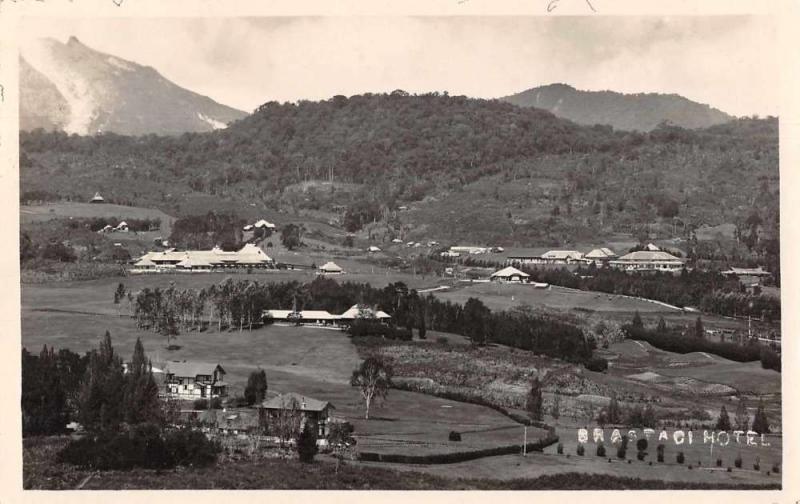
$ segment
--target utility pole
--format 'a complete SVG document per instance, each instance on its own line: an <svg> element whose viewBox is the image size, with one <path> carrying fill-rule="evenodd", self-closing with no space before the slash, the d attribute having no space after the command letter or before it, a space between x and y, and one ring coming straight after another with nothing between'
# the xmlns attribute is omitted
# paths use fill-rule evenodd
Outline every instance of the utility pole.
<svg viewBox="0 0 800 504"><path fill-rule="evenodd" d="M524 426L524 430L523 449L523 456L525 456L526 458L527 452L527 426Z"/></svg>

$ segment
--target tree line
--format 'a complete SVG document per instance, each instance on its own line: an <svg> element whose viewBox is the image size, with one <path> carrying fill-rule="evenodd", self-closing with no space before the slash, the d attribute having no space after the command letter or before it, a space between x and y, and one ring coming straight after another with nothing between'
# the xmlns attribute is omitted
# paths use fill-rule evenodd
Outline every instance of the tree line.
<svg viewBox="0 0 800 504"><path fill-rule="evenodd" d="M400 282L392 283L380 289L365 283L339 282L329 278L319 277L311 282L301 283L296 281L262 283L252 280L233 281L230 277L219 284L198 289L158 288L141 290L135 296L127 297L125 285L120 284L114 294L116 300L132 299L132 316L136 319L137 327L166 335L168 340L183 331L200 330L214 325L219 330L248 330L261 326L264 309L326 310L332 313L342 313L355 304L370 306L392 315L391 325L416 330L423 339L429 329L464 335L475 344L498 343L533 351L575 362L587 362L591 357L593 343L578 326L555 316L539 313L525 307L506 311L493 312L478 299L472 297L463 305L442 301L430 294L424 296ZM392 337L407 339L404 335L392 332Z"/></svg>

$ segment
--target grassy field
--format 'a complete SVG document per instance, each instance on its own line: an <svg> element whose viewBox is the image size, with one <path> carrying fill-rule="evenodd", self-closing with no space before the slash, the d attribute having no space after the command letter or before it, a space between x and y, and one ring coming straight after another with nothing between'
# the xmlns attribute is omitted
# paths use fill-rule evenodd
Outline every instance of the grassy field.
<svg viewBox="0 0 800 504"><path fill-rule="evenodd" d="M160 234L166 237L171 233L171 227L175 218L157 209L109 204L97 204L70 202L59 202L40 205L21 205L20 210L20 220L22 224L45 221L61 218L72 218L116 217L122 219L161 219L161 225Z"/></svg>
<svg viewBox="0 0 800 504"><path fill-rule="evenodd" d="M65 437L25 439L23 443L23 488L37 490L65 490L80 487L85 490L142 489L273 489L408 490L508 490L599 489L735 488L740 489L779 488L780 480L777 476L767 481L768 485L750 483L745 479L729 481L720 478L689 483L679 480L665 481L651 473L648 479L612 476L608 474L587 474L524 470L548 466L541 455L497 457L469 463L440 466L405 466L389 467L385 464L344 463L338 472L328 456L320 456L311 464L303 464L291 459L273 459L219 463L209 468L181 468L166 471L142 470L93 472L55 463L52 457L67 442ZM464 468L472 466L481 461L488 477L479 479L463 476ZM503 479L507 467L515 467L514 474L522 474L517 479ZM548 474L537 479L534 472ZM428 474L439 471L442 475Z"/></svg>

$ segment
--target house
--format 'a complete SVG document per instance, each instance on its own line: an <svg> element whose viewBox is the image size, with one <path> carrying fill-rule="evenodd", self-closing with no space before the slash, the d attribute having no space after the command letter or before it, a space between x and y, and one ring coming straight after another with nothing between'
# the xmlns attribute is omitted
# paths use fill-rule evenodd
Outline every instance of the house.
<svg viewBox="0 0 800 504"><path fill-rule="evenodd" d="M333 421L332 412L335 408L330 402L316 399L296 393L290 392L263 401L259 407L261 419L266 425L268 431L273 431L275 425L288 416L293 416L297 421L297 428L299 432L302 428L309 422L316 432L319 444L325 444L326 439L330 432L330 426Z"/></svg>
<svg viewBox="0 0 800 504"><path fill-rule="evenodd" d="M584 258L582 252L571 250L552 250L542 254L541 258L545 264L572 264L580 261Z"/></svg>
<svg viewBox="0 0 800 504"><path fill-rule="evenodd" d="M401 239L399 238L395 238L390 241L393 243L403 243Z"/></svg>
<svg viewBox="0 0 800 504"><path fill-rule="evenodd" d="M168 396L181 399L188 399L226 397L228 385L224 380L225 371L219 364L215 365L182 361L184 362L167 362L165 366L165 391Z"/></svg>
<svg viewBox="0 0 800 504"><path fill-rule="evenodd" d="M373 253L380 252L381 250L379 247L375 246L371 246L368 248L368 252Z"/></svg>
<svg viewBox="0 0 800 504"><path fill-rule="evenodd" d="M243 227L243 231L252 231L254 228L255 227L251 224L248 224Z"/></svg>
<svg viewBox="0 0 800 504"><path fill-rule="evenodd" d="M594 263L598 265L607 263L607 262L617 258L618 257L613 251L608 248L598 248L591 251L584 255L584 260L588 263Z"/></svg>
<svg viewBox="0 0 800 504"><path fill-rule="evenodd" d="M662 251L636 251L625 255L615 260L609 261L610 266L629 271L661 271L678 272L684 267L685 261L666 252Z"/></svg>
<svg viewBox="0 0 800 504"><path fill-rule="evenodd" d="M771 278L772 274L760 267L754 268L743 268L731 267L729 270L720 272L727 277L736 277L743 286L750 287L762 284L766 279Z"/></svg>
<svg viewBox="0 0 800 504"><path fill-rule="evenodd" d="M662 250L657 246L652 243L648 243L648 245L644 248L648 251L654 252Z"/></svg>
<svg viewBox="0 0 800 504"><path fill-rule="evenodd" d="M129 228L128 224L124 221L121 221L114 229L114 231L127 232L128 232Z"/></svg>
<svg viewBox="0 0 800 504"><path fill-rule="evenodd" d="M92 203L104 203L104 199L100 194L99 192L96 192L94 196L91 198L89 202Z"/></svg>
<svg viewBox="0 0 800 504"><path fill-rule="evenodd" d="M285 322L305 325L336 326L340 316L322 310L302 310L298 311L292 310L265 310L263 314L263 319L268 322Z"/></svg>
<svg viewBox="0 0 800 504"><path fill-rule="evenodd" d="M341 315L337 316L339 320L346 323L351 322L357 319L365 318L370 319L386 320L391 319L391 316L384 312L379 310L376 311L366 306L356 304Z"/></svg>
<svg viewBox="0 0 800 504"><path fill-rule="evenodd" d="M461 253L473 255L488 253L490 249L486 247L470 246L451 246L448 251L455 252L461 254Z"/></svg>
<svg viewBox="0 0 800 504"><path fill-rule="evenodd" d="M112 232L114 231L114 227L110 225L106 224L103 228L98 231L98 233L107 233Z"/></svg>
<svg viewBox="0 0 800 504"><path fill-rule="evenodd" d="M273 230L276 228L275 224L274 224L263 219L262 219L253 224L254 229L255 228L263 228L271 230Z"/></svg>
<svg viewBox="0 0 800 504"><path fill-rule="evenodd" d="M460 257L461 253L450 250L448 250L440 253L441 258L442 257L449 257L451 258Z"/></svg>
<svg viewBox="0 0 800 504"><path fill-rule="evenodd" d="M211 251L178 251L171 249L159 252L150 252L142 256L131 271L135 273L143 269L149 271L167 271L190 272L217 271L221 269L275 269L275 261L265 254L261 248L254 244L248 243L238 251L224 251L218 247L214 247Z"/></svg>
<svg viewBox="0 0 800 504"><path fill-rule="evenodd" d="M319 267L319 274L340 274L344 273L343 269L340 266L330 261Z"/></svg>
<svg viewBox="0 0 800 504"><path fill-rule="evenodd" d="M509 266L494 273L490 276L490 281L509 282L527 282L529 278L529 275L511 266Z"/></svg>

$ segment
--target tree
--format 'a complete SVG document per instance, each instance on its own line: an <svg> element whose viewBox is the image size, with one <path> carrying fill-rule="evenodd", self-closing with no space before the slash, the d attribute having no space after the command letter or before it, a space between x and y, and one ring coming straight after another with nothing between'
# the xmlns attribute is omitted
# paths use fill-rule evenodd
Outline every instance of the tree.
<svg viewBox="0 0 800 504"><path fill-rule="evenodd" d="M640 315L638 310L636 310L631 323L632 327L639 329L643 328L643 323Z"/></svg>
<svg viewBox="0 0 800 504"><path fill-rule="evenodd" d="M667 326L663 316L660 316L658 321L657 328L657 332L661 333L665 333L667 330Z"/></svg>
<svg viewBox="0 0 800 504"><path fill-rule="evenodd" d="M244 395L248 405L259 404L264 400L268 387L266 374L264 370L260 368L260 370L251 372L248 379L247 384L245 388Z"/></svg>
<svg viewBox="0 0 800 504"><path fill-rule="evenodd" d="M759 434L767 434L770 432L769 421L764 407L763 400L759 398L759 403L753 420L751 429Z"/></svg>
<svg viewBox="0 0 800 504"><path fill-rule="evenodd" d="M551 406L550 413L551 417L558 421L560 414L560 397L558 394L554 394L553 401Z"/></svg>
<svg viewBox="0 0 800 504"><path fill-rule="evenodd" d="M727 431L731 430L731 423L726 409L724 405L721 408L715 427L715 429L723 431Z"/></svg>
<svg viewBox="0 0 800 504"><path fill-rule="evenodd" d="M365 419L369 419L369 411L373 400L385 399L391 384L392 376L393 372L391 366L378 357L369 357L363 361L358 369L353 371L351 379L351 385L359 388L362 397L365 403Z"/></svg>
<svg viewBox="0 0 800 504"><path fill-rule="evenodd" d="M288 224L282 228L281 233L281 242L287 249L292 250L300 246L301 242L301 230L300 226L293 224Z"/></svg>
<svg viewBox="0 0 800 504"><path fill-rule="evenodd" d="M482 301L476 298L469 298L463 308L463 324L465 328L466 335L471 341L473 345L484 344L486 340L488 318L490 314L490 310L484 305Z"/></svg>
<svg viewBox="0 0 800 504"><path fill-rule="evenodd" d="M345 457L356 443L352 435L354 428L349 422L335 422L330 424L328 439L329 444L337 461L336 466L336 472L338 473L339 468Z"/></svg>
<svg viewBox="0 0 800 504"><path fill-rule="evenodd" d="M542 385L537 375L533 380L528 395L526 403L526 409L531 420L536 421L542 421L543 409Z"/></svg>
<svg viewBox="0 0 800 504"><path fill-rule="evenodd" d="M158 386L153 376L151 363L146 358L141 341L138 337L134 347L134 351L131 361L128 365L127 372L125 376L125 389L123 400L124 420L129 424L134 424L146 422L158 424L162 422L164 418L162 407L158 394Z"/></svg>
<svg viewBox="0 0 800 504"><path fill-rule="evenodd" d="M49 348L45 345L38 357L30 354L24 348L22 354L22 384L21 395L23 435L54 434L64 432L68 416L65 385L59 374L59 358L54 352L53 348Z"/></svg>
<svg viewBox="0 0 800 504"><path fill-rule="evenodd" d="M698 316L696 319L694 329L695 336L699 338L703 338L704 336L704 329L701 317Z"/></svg>
<svg viewBox="0 0 800 504"><path fill-rule="evenodd" d="M78 409L78 421L89 431L105 431L116 430L123 418L123 400L125 385L122 359L115 354L111 341L110 334L107 330L98 348L92 352L80 395Z"/></svg>
<svg viewBox="0 0 800 504"><path fill-rule="evenodd" d="M300 461L304 463L311 463L318 451L317 444L317 438L313 428L311 422L306 421L296 440L296 447Z"/></svg>
<svg viewBox="0 0 800 504"><path fill-rule="evenodd" d="M606 412L606 420L608 424L618 424L621 420L621 413L616 394L612 394L610 402Z"/></svg>
<svg viewBox="0 0 800 504"><path fill-rule="evenodd" d="M742 396L739 401L734 418L736 431L737 430L745 431L749 430L750 424L750 420L745 400Z"/></svg>

